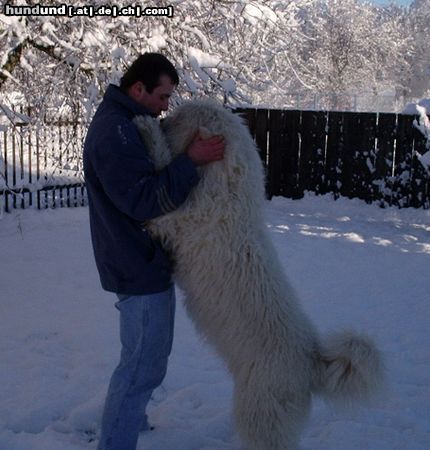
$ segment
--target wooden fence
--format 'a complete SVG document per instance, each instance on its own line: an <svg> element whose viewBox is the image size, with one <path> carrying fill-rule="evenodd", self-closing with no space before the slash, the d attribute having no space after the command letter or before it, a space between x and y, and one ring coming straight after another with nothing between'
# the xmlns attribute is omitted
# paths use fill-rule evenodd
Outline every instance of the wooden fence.
<svg viewBox="0 0 430 450"><path fill-rule="evenodd" d="M332 193L336 196L357 197L368 202L377 201L381 206L394 205L401 207L411 206L428 208L430 201L430 169L420 162L419 156L426 152L426 140L422 133L417 130L413 123L417 116L382 113L368 113L251 109L236 110L247 119L250 130L260 150L260 154L267 171L267 193L269 198L278 195L293 198L301 198L306 190L319 194Z"/></svg>
<svg viewBox="0 0 430 450"><path fill-rule="evenodd" d="M58 122L34 128L24 123L14 125L5 130L0 131L0 213L9 212L14 209L35 208L39 209L65 207L82 206L87 204L87 195L82 173L82 140L86 128L74 123Z"/></svg>
<svg viewBox="0 0 430 450"><path fill-rule="evenodd" d="M357 197L369 202L377 201L381 206L394 205L401 207L410 206L428 208L430 204L430 173L428 168L420 162L419 156L426 151L426 140L413 124L416 117L396 114L253 109L235 110L244 116L260 150L260 154L267 171L267 198L277 195L300 199L307 190L318 194L333 193L334 197L345 196L350 198ZM82 143L85 129L72 123L57 123L43 129L33 130L26 126L16 127L9 131L0 131L0 213L18 208L50 208L87 205L87 197L82 171Z"/></svg>

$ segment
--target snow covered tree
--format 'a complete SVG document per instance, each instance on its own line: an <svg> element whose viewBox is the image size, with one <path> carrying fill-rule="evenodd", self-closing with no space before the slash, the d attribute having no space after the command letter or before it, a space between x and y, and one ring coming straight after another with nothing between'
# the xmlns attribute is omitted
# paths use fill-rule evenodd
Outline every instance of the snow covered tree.
<svg viewBox="0 0 430 450"><path fill-rule="evenodd" d="M301 47L293 53L286 56L287 62L294 70L297 75L294 85L296 90L303 89L328 94L326 108L348 108L352 105L345 104L350 98L342 98L343 93L369 92L376 94L391 86L391 75L394 69L399 71L405 67L404 52L408 51L409 41L398 33L401 29L397 14L390 14L387 9L381 8L356 0L315 0L310 7L302 9L301 16L303 18L301 31L307 39L301 39Z"/></svg>
<svg viewBox="0 0 430 450"><path fill-rule="evenodd" d="M84 116L90 117L94 105L109 82L118 82L128 62L144 51L159 51L165 53L175 64L182 75L183 82L179 90L180 97L206 93L221 98L227 103L250 103L274 83L278 73L284 69L276 64L276 54L286 46L278 43L279 36L285 44L294 34L299 24L295 17L299 10L296 2L219 0L215 2L197 0L185 1L173 1L174 17L112 17L0 16L0 88L3 102L11 106L19 104L31 105L37 120L65 114L75 118ZM151 6L162 6L163 2L153 1ZM79 105L86 107L85 115ZM73 5L72 1L65 1L66 5ZM55 1L54 6L65 2ZM96 0L95 5L104 3Z"/></svg>
<svg viewBox="0 0 430 450"><path fill-rule="evenodd" d="M428 42L430 31L430 2L427 0L415 0L404 15L403 21L405 25L405 30L412 41L412 47L410 52L404 56L411 70L404 73L400 80L403 90L403 95L417 99L425 97L430 97L430 46Z"/></svg>
<svg viewBox="0 0 430 450"><path fill-rule="evenodd" d="M428 22L428 2L416 0L413 8L414 14L408 19L404 9L393 6L382 8L355 0L216 0L173 0L174 17L99 16L95 17L25 16L0 16L0 102L11 108L20 105L30 108L31 121L51 120L60 115L73 120L89 119L109 82L117 82L129 63L140 53L147 51L160 51L174 62L182 77L177 99L205 94L215 96L229 104L262 104L279 107L288 105L287 92L334 93L370 91L377 93L393 85L403 92L412 91L410 85L422 83L412 72L411 65L424 75L428 50L424 39L412 39L409 27L414 27L417 36L423 36ZM348 107L338 95L332 95L326 107ZM37 5L37 0L15 0L14 5ZM50 5L75 5L71 0L51 0ZM105 0L95 0L91 3L95 8L106 4ZM151 6L165 6L164 1L153 0Z"/></svg>
<svg viewBox="0 0 430 450"><path fill-rule="evenodd" d="M138 17L130 16L70 17L30 15L0 15L0 103L7 114L2 116L5 124L22 120L10 112L22 107L32 125L37 128L39 124L65 120L71 123L87 123L109 82L117 83L128 64L144 51L160 51L172 60L182 76L176 99L204 94L218 97L226 103L252 103L265 93L281 69L271 59L278 49L276 36L283 35L286 40L298 26L293 17L298 10L295 0L282 3L274 1L234 1L224 0L209 2L201 0L172 1L174 17ZM67 166L80 169L81 138L76 128L68 137L72 147L67 147L67 156L50 154L51 168L62 174ZM73 6L75 2L57 0L49 3L55 6ZM37 5L36 1L15 1L15 5ZM166 6L160 1L153 1L150 6ZM106 3L102 0L91 2L96 7ZM68 162L73 157L74 163Z"/></svg>

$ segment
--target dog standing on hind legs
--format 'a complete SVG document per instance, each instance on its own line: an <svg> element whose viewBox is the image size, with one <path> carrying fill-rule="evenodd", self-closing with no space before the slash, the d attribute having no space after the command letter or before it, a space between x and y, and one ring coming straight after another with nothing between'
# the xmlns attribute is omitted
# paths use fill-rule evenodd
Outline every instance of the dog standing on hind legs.
<svg viewBox="0 0 430 450"><path fill-rule="evenodd" d="M249 447L256 450L292 450L298 447L299 437L310 411L312 393L320 394L334 401L347 403L370 396L382 381L382 365L379 353L370 338L349 332L338 333L323 339L305 314L292 287L287 278L266 229L262 214L264 198L264 172L256 147L243 120L213 101L197 100L182 105L159 126L153 119L140 117L135 119L156 166L159 170L185 149L196 132L206 135L223 135L226 143L224 160L199 168L201 180L180 209L144 224L152 234L158 237L173 255L175 262L175 280L185 293L185 306L195 325L224 360L234 380L234 418L239 435Z"/></svg>

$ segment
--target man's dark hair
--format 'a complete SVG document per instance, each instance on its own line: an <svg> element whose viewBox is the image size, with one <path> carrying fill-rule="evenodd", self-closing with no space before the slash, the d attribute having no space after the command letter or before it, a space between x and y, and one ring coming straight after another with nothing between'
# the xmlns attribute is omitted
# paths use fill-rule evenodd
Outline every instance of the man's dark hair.
<svg viewBox="0 0 430 450"><path fill-rule="evenodd" d="M120 83L120 89L124 92L135 83L139 81L143 83L148 93L151 93L159 84L160 75L165 75L169 76L173 84L177 85L179 81L178 73L172 64L164 55L157 53L144 53L135 60L122 77Z"/></svg>

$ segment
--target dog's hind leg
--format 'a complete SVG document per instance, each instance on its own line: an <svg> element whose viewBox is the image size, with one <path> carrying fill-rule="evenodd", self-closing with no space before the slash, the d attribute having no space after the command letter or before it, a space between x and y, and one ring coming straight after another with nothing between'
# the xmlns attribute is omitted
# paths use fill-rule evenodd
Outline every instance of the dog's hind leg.
<svg viewBox="0 0 430 450"><path fill-rule="evenodd" d="M310 396L301 399L284 392L281 396L273 390L273 386L251 383L249 377L246 383L236 382L234 394L234 416L239 434L251 450L294 450L298 449L299 436L308 415L310 404Z"/></svg>

